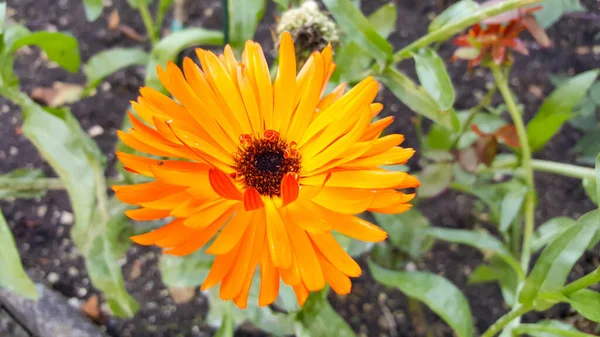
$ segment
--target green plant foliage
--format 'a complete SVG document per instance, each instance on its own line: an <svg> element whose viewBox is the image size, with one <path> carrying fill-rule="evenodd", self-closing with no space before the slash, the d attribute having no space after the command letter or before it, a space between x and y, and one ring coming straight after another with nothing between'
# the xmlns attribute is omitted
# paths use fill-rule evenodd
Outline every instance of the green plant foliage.
<svg viewBox="0 0 600 337"><path fill-rule="evenodd" d="M145 85L161 91L165 90L160 81L156 72L156 66L166 67L168 61L173 61L181 51L189 47L207 45L219 45L223 43L223 34L220 32L198 28L187 28L169 35L158 42L153 48L150 55L150 59L147 64L146 71Z"/></svg>
<svg viewBox="0 0 600 337"><path fill-rule="evenodd" d="M332 336L345 337L355 337L356 335L349 325L336 312L331 306L327 300L327 289L315 293L311 293L302 309L296 316L297 321L296 334L299 337L328 337Z"/></svg>
<svg viewBox="0 0 600 337"><path fill-rule="evenodd" d="M229 32L229 44L240 53L244 46L244 43L248 40L252 40L259 22L264 14L266 4L266 0L228 0Z"/></svg>
<svg viewBox="0 0 600 337"><path fill-rule="evenodd" d="M576 224L577 222L571 218L565 217L556 217L547 221L539 226L534 234L531 245L532 253L536 252L542 248L567 229Z"/></svg>
<svg viewBox="0 0 600 337"><path fill-rule="evenodd" d="M412 257L418 257L429 250L432 246L433 240L423 233L423 229L430 227L430 223L428 219L421 214L415 207L403 213L397 214L389 214L373 213L373 216L380 227L387 231L389 239L394 246Z"/></svg>
<svg viewBox="0 0 600 337"><path fill-rule="evenodd" d="M390 3L385 4L380 7L368 17L368 21L379 35L385 39L387 39L391 33L395 32L395 28L397 19L397 12L395 4L392 2L388 2Z"/></svg>
<svg viewBox="0 0 600 337"><path fill-rule="evenodd" d="M127 0L127 2L132 8L137 9L139 8L139 3L141 2L142 4L149 5L155 1L153 0Z"/></svg>
<svg viewBox="0 0 600 337"><path fill-rule="evenodd" d="M114 314L121 317L131 317L139 308L134 299L126 292L118 259L124 252L123 246L117 239L124 228L126 223L123 204L116 202L107 204L96 197L102 195L105 199L106 185L104 178L104 157L93 141L87 137L72 114L67 109L43 109L33 102L26 101L21 104L24 116L23 133L36 147L43 157L47 160L64 183L71 201L76 221L71 233L73 240L86 260L86 266L93 285L104 293Z"/></svg>
<svg viewBox="0 0 600 337"><path fill-rule="evenodd" d="M387 286L393 287L397 288L409 297L414 298L424 303L434 312L444 320L454 331L458 337L470 337L474 336L474 329L470 307L465 297L456 286L443 277L431 273L423 272L406 272L387 270L369 261L369 267L374 279Z"/></svg>
<svg viewBox="0 0 600 337"><path fill-rule="evenodd" d="M33 198L42 197L46 192L46 188L35 188L35 182L44 177L44 172L40 169L27 169L23 168L21 169L17 169L6 174L0 175L0 187L0 199L5 198ZM32 183L33 187L30 189L24 189L16 190L10 186L17 185L21 185Z"/></svg>
<svg viewBox="0 0 600 337"><path fill-rule="evenodd" d="M427 91L417 85L409 78L397 70L392 68L386 68L384 72L378 77L395 96L412 110L417 113L433 121L450 130L458 131L460 127L460 123L453 109L445 110L440 110L437 104Z"/></svg>
<svg viewBox="0 0 600 337"><path fill-rule="evenodd" d="M159 265L163 282L170 287L180 287L182 288L199 286L206 277L214 260L214 256L205 254L203 251L198 251L193 254L183 257L162 254Z"/></svg>
<svg viewBox="0 0 600 337"><path fill-rule="evenodd" d="M511 224L515 219L519 213L524 200L527 193L527 189L525 186L517 184L506 192L502 201L499 228L502 232L506 232Z"/></svg>
<svg viewBox="0 0 600 337"><path fill-rule="evenodd" d="M57 32L37 31L17 39L11 47L11 53L21 47L28 45L35 45L42 49L47 55L49 59L55 62L65 69L74 73L79 70L80 62L80 57L78 43L75 37L62 33Z"/></svg>
<svg viewBox="0 0 600 337"><path fill-rule="evenodd" d="M590 70L573 77L563 83L547 97L532 120L527 125L527 135L532 151L536 151L542 148L558 131L562 125L573 116L571 112L583 98L590 87L594 82L598 74L599 70Z"/></svg>
<svg viewBox="0 0 600 337"><path fill-rule="evenodd" d="M84 7L87 20L90 21L95 21L102 14L104 7L103 0L83 0Z"/></svg>
<svg viewBox="0 0 600 337"><path fill-rule="evenodd" d="M386 64L387 60L391 58L392 52L392 46L380 35L356 6L349 0L323 0L325 5L347 37L365 51L366 51L382 66Z"/></svg>
<svg viewBox="0 0 600 337"><path fill-rule="evenodd" d="M470 0L462 0L458 2L453 4L447 8L435 18L431 22L428 29L431 32L439 29L443 29L444 27L460 21L470 16L474 15L478 12L480 8L479 4L474 1Z"/></svg>
<svg viewBox="0 0 600 337"><path fill-rule="evenodd" d="M588 334L580 332L571 326L565 323L558 321L550 320L552 321L543 321L537 324L522 324L512 330L513 335L520 335L525 334L529 335L533 337L593 337L593 335Z"/></svg>
<svg viewBox="0 0 600 337"><path fill-rule="evenodd" d="M435 51L429 48L423 48L418 52L412 54L415 61L416 69L419 80L421 84L434 100L437 103L440 110L448 110L453 107L455 99L455 92L449 75L444 64L444 62Z"/></svg>
<svg viewBox="0 0 600 337"><path fill-rule="evenodd" d="M585 250L591 241L596 231L600 230L600 210L594 210L585 214L579 219L577 224L570 227L546 246L527 279L520 294L519 301L525 303L533 301L538 294L543 291L553 291L558 289L563 286L568 275L572 267Z"/></svg>
<svg viewBox="0 0 600 337"><path fill-rule="evenodd" d="M513 306L518 302L516 296L519 283L519 276L513 267L505 262L503 259L497 256L493 256L489 264L479 266L471 275L468 282L470 284L488 283L489 282L498 281L502 294L504 300L508 305Z"/></svg>
<svg viewBox="0 0 600 337"><path fill-rule="evenodd" d="M2 273L0 273L0 288L4 288L21 296L33 299L38 299L38 294L34 284L29 278L23 269L18 251L16 247L15 242L9 227L3 215L0 212L0 264L2 267Z"/></svg>
<svg viewBox="0 0 600 337"><path fill-rule="evenodd" d="M569 295L568 300L571 306L578 312L583 316L588 319L595 322L600 322L600 293L587 289L582 289L578 291Z"/></svg>
<svg viewBox="0 0 600 337"><path fill-rule="evenodd" d="M520 278L524 277L523 272L520 267L519 263L512 255L502 242L485 232L478 232L470 230L452 229L448 229L436 227L425 229L425 233L430 236L437 239L449 242L465 244L479 249L483 251L488 251L495 254L513 268Z"/></svg>
<svg viewBox="0 0 600 337"><path fill-rule="evenodd" d="M217 337L233 337L234 335L233 319L232 310L232 303L228 303L229 310L223 315L221 326L216 332L214 336Z"/></svg>
<svg viewBox="0 0 600 337"><path fill-rule="evenodd" d="M439 195L447 189L452 179L453 173L452 168L455 164L446 162L440 162L428 165L417 175L422 184L419 189L419 197L424 198L431 198Z"/></svg>
<svg viewBox="0 0 600 337"><path fill-rule="evenodd" d="M83 68L83 71L87 78L87 86L86 90L88 91L98 86L104 78L117 71L124 68L135 65L145 65L148 61L148 55L143 49L137 48L112 48L114 49L105 50L96 54L90 58Z"/></svg>
<svg viewBox="0 0 600 337"><path fill-rule="evenodd" d="M585 11L585 8L581 5L580 0L544 0L539 4L543 7L540 11L534 13L537 20L543 28L547 28L554 24L555 22L559 20L562 15L570 12Z"/></svg>

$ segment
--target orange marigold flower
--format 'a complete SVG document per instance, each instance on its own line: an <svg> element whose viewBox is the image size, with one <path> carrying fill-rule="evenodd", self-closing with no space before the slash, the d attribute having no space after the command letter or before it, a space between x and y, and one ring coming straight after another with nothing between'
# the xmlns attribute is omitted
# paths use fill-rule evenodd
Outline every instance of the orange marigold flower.
<svg viewBox="0 0 600 337"><path fill-rule="evenodd" d="M141 120L129 113L133 128L118 134L123 142L135 149L159 157L175 157L183 160L162 160L121 153L116 153L127 170L153 178L152 182L128 186L113 186L117 197L124 202L141 206L126 213L133 220L150 220L172 217L172 221L159 229L132 238L137 244L161 246L166 254L183 256L202 248L215 237L205 253L216 255L213 265L201 289L206 289L220 283L220 297L244 309L255 270L260 269L259 306L270 305L278 297L280 278L295 290L299 304L303 304L310 292L320 290L328 283L340 295L351 291L350 278L361 275L361 268L335 240L332 230L362 241L375 242L385 240L386 231L354 215L364 212L400 213L412 207L408 202L415 196L397 190L418 187L419 181L408 173L384 170L381 166L405 163L414 153L413 149L399 147L405 137L396 133L380 137L382 131L394 118L388 117L371 124L371 120L383 107L373 102L378 92L378 83L370 76L346 93L344 83L325 96L326 85L335 68L330 45L321 52L314 52L297 74L293 40L289 34L284 34L280 45L278 73L272 83L261 45L250 41L246 43L241 62L237 61L229 45L219 57L209 51L196 49L202 68L187 58L183 64L183 72L173 63L169 63L166 70L157 67L158 77L175 99L170 98L151 88L140 88L141 96L131 105Z"/></svg>

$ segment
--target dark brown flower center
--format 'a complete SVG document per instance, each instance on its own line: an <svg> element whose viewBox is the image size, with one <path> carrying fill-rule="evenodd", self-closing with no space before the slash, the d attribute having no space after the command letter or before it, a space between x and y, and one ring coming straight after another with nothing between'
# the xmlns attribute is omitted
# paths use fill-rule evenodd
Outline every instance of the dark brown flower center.
<svg viewBox="0 0 600 337"><path fill-rule="evenodd" d="M241 144L234 158L234 163L233 167L236 171L236 180L241 181L248 187L253 187L262 195L272 197L281 195L281 182L284 176L288 173L298 173L300 170L300 157L295 149L295 143L289 144L279 137L278 133L268 129L262 137L255 137L248 135L242 135L240 138Z"/></svg>

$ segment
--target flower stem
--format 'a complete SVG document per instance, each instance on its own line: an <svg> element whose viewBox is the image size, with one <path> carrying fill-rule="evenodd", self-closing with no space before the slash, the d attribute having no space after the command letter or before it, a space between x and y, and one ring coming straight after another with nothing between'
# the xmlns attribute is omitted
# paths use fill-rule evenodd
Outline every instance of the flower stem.
<svg viewBox="0 0 600 337"><path fill-rule="evenodd" d="M600 282L600 267L594 271L577 280L572 282L568 284L562 288L561 293L565 295L568 295L579 290L587 288L599 282Z"/></svg>
<svg viewBox="0 0 600 337"><path fill-rule="evenodd" d="M528 190L525 200L525 226L523 234L523 239L521 259L521 265L524 272L528 271L529 264L531 256L531 251L530 247L534 228L535 187L534 186L533 171L531 163L531 152L524 123L509 88L507 79L499 65L490 61L490 66L499 90L504 98L508 111L514 123L521 146L522 156L521 164L525 172L525 180Z"/></svg>
<svg viewBox="0 0 600 337"><path fill-rule="evenodd" d="M156 30L154 26L153 20L150 14L147 4L145 0L137 0L138 9L142 18L147 34L151 41L153 45L158 41L158 35Z"/></svg>
<svg viewBox="0 0 600 337"><path fill-rule="evenodd" d="M595 170L592 168L585 167L568 164L560 163L551 161L539 160L534 160L531 161L532 168L537 171L552 173L570 177L582 179L586 178L595 179Z"/></svg>
<svg viewBox="0 0 600 337"><path fill-rule="evenodd" d="M502 317L488 328L480 337L492 337L499 333L505 327L512 321L517 318L530 311L533 309L533 304L525 304L521 306L514 309Z"/></svg>
<svg viewBox="0 0 600 337"><path fill-rule="evenodd" d="M464 18L454 23L442 27L424 36L398 51L393 56L393 65L404 59L410 57L411 53L421 48L425 47L434 42L446 40L458 32L466 28L487 18L492 17L507 11L539 2L542 0L505 0L494 5L482 8L475 13Z"/></svg>

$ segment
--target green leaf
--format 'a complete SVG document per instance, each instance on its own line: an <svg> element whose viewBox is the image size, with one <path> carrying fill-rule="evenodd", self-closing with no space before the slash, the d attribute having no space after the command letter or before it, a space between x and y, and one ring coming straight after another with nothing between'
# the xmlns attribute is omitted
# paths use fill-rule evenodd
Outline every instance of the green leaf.
<svg viewBox="0 0 600 337"><path fill-rule="evenodd" d="M214 256L206 254L200 250L188 256L180 257L164 254L160 258L159 268L161 272L162 281L170 287L185 288L191 288L200 286L206 278L214 260Z"/></svg>
<svg viewBox="0 0 600 337"><path fill-rule="evenodd" d="M362 13L350 0L324 0L323 2L336 21L349 39L357 44L362 49L370 54L382 66L386 64L387 60L391 58L392 52L392 46L379 34Z"/></svg>
<svg viewBox="0 0 600 337"><path fill-rule="evenodd" d="M586 177L582 180L582 185L586 194L590 199L590 200L596 204L600 204L600 199L598 199L598 197L597 190L599 185L597 184L597 180L592 178Z"/></svg>
<svg viewBox="0 0 600 337"><path fill-rule="evenodd" d="M378 225L388 232L389 239L394 246L408 254L412 257L419 257L430 249L433 243L432 239L424 234L422 230L430 226L429 220L420 213L416 208L413 208L401 214L388 214L374 213L372 214Z"/></svg>
<svg viewBox="0 0 600 337"><path fill-rule="evenodd" d="M0 33L3 33L4 31L6 19L6 13L7 5L5 2L1 2L3 3L0 3Z"/></svg>
<svg viewBox="0 0 600 337"><path fill-rule="evenodd" d="M474 327L470 308L466 298L456 286L446 279L440 276L431 273L423 272L411 272L393 271L385 269L369 261L369 267L372 275L375 280L384 285L397 288L409 297L414 298L424 303L434 312L446 322L454 331L458 337L470 337L474 336Z"/></svg>
<svg viewBox="0 0 600 337"><path fill-rule="evenodd" d="M266 1L264 0L227 0L228 2L229 30L229 42L234 49L241 52L247 40L253 40L257 27L265 11Z"/></svg>
<svg viewBox="0 0 600 337"><path fill-rule="evenodd" d="M497 280L497 276L491 267L488 265L481 264L470 274L467 284L469 285L476 284L483 284L493 282Z"/></svg>
<svg viewBox="0 0 600 337"><path fill-rule="evenodd" d="M14 24L5 28L4 33L4 46L6 50L11 50L15 42L22 38L31 34L28 28L22 25L18 24ZM9 53L5 54L9 56Z"/></svg>
<svg viewBox="0 0 600 337"><path fill-rule="evenodd" d="M423 88L418 86L409 78L397 70L389 67L378 77L393 94L412 110L417 113L443 126L448 129L457 132L460 128L460 124L455 112L453 109L445 110L440 110L437 104L429 94Z"/></svg>
<svg viewBox="0 0 600 337"><path fill-rule="evenodd" d="M340 337L353 337L357 336L343 318L332 308L327 299L327 289L317 292L311 293L301 311L297 314L296 319L298 323L296 336L325 337L329 337L333 336Z"/></svg>
<svg viewBox="0 0 600 337"><path fill-rule="evenodd" d="M531 243L531 251L532 253L536 252L543 247L556 238L560 234L578 222L570 218L566 217L556 217L547 221L538 227L536 231L533 236Z"/></svg>
<svg viewBox="0 0 600 337"><path fill-rule="evenodd" d="M543 28L547 28L556 22L564 14L570 12L581 11L585 11L585 9L581 4L579 0L544 0L538 5L542 5L542 9L534 14L536 18L539 23Z"/></svg>
<svg viewBox="0 0 600 337"><path fill-rule="evenodd" d="M478 12L480 8L479 4L471 0L462 0L450 6L436 17L431 22L428 29L431 32L442 28L447 25L450 25L457 22Z"/></svg>
<svg viewBox="0 0 600 337"><path fill-rule="evenodd" d="M501 206L501 211L499 228L502 232L506 232L509 228L510 225L514 220L520 211L522 204L527 193L527 188L524 186L517 186L507 192L504 197Z"/></svg>
<svg viewBox="0 0 600 337"><path fill-rule="evenodd" d="M44 177L44 172L40 169L29 169L21 168L2 175L0 175L0 194L0 198L34 198L44 196L47 190L41 186L38 187L36 183L39 179ZM31 188L22 188L24 185L28 185L31 184ZM17 189L10 187L11 185L20 187Z"/></svg>
<svg viewBox="0 0 600 337"><path fill-rule="evenodd" d="M428 165L417 175L422 184L422 185L419 189L419 197L424 198L431 198L439 195L447 189L452 179L453 174L452 163L441 162Z"/></svg>
<svg viewBox="0 0 600 337"><path fill-rule="evenodd" d="M596 175L596 193L597 203L599 203L600 201L600 153L599 153L596 158L596 163L595 167Z"/></svg>
<svg viewBox="0 0 600 337"><path fill-rule="evenodd" d="M143 49L137 48L115 48L107 50L101 51L90 58L83 68L83 71L87 78L87 85L86 92L98 86L104 78L117 71L124 68L135 65L145 65L148 61L148 55Z"/></svg>
<svg viewBox="0 0 600 337"><path fill-rule="evenodd" d="M550 320L548 321L543 321L536 324L521 324L515 328L513 328L512 333L516 336L523 334L529 335L533 337L593 337L593 335L588 334L580 332L578 330L567 324L559 321ZM543 324L541 323L552 322L552 324Z"/></svg>
<svg viewBox="0 0 600 337"><path fill-rule="evenodd" d="M351 41L349 42L342 42L342 45L338 49L336 56L336 65L338 70L334 72L333 76L339 78L339 82L357 83L365 77L366 72L370 71L369 67L372 61L371 56L360 48L358 45Z"/></svg>
<svg viewBox="0 0 600 337"><path fill-rule="evenodd" d="M232 310L232 303L228 303L229 310L223 315L222 323L221 327L217 330L214 336L215 337L233 337L234 335L233 319Z"/></svg>
<svg viewBox="0 0 600 337"><path fill-rule="evenodd" d="M42 49L47 54L48 58L55 62L68 71L74 73L79 70L80 62L79 46L75 37L65 34L57 32L38 31L22 37L15 41L10 51L13 52L19 48L28 45L35 45Z"/></svg>
<svg viewBox="0 0 600 337"><path fill-rule="evenodd" d="M527 135L533 152L540 149L550 140L552 136L558 132L563 123L572 116L571 112L579 103L582 100L589 88L594 82L600 70L592 70L578 74L562 84L547 97L532 120L527 125Z"/></svg>
<svg viewBox="0 0 600 337"><path fill-rule="evenodd" d="M434 149L450 151L453 140L453 132L443 127L438 124L432 124L430 128L427 133L426 137L425 144L428 149Z"/></svg>
<svg viewBox="0 0 600 337"><path fill-rule="evenodd" d="M121 317L131 317L138 309L138 305L125 289L121 269L118 260L129 242L125 232L127 221L123 213L126 207L115 199L108 203L95 197L101 195L106 198L106 183L104 179L104 157L94 142L87 137L72 114L66 109L43 109L32 101L26 100L21 104L24 115L23 133L33 143L64 183L68 192L75 215L75 223L71 235L80 252L84 256L91 281L96 288L104 293L114 314Z"/></svg>
<svg viewBox="0 0 600 337"><path fill-rule="evenodd" d="M582 289L568 296L570 305L579 313L586 318L592 321L596 322L600 322L600 293L587 289Z"/></svg>
<svg viewBox="0 0 600 337"><path fill-rule="evenodd" d="M443 61L435 51L429 48L423 48L417 53L413 53L413 57L415 61L416 71L420 82L425 89L431 96L437 104L440 110L447 110L452 108L455 100L455 92L449 74L448 74Z"/></svg>
<svg viewBox="0 0 600 337"><path fill-rule="evenodd" d="M158 42L152 49L146 71L145 85L164 92L164 88L160 82L157 75L156 70L157 64L165 68L168 61L175 59L180 52L189 47L204 45L221 45L223 42L223 35L221 32L199 28L187 28L174 33L167 36Z"/></svg>
<svg viewBox="0 0 600 337"><path fill-rule="evenodd" d="M95 21L102 13L104 8L103 1L104 0L83 0L84 7L87 20L90 21Z"/></svg>
<svg viewBox="0 0 600 337"><path fill-rule="evenodd" d="M127 0L127 2L132 8L137 9L138 9L138 0ZM147 5L151 4L154 0L140 0Z"/></svg>
<svg viewBox="0 0 600 337"><path fill-rule="evenodd" d="M567 229L554 239L542 252L533 269L527 279L522 289L519 299L520 303L527 303L533 301L539 292L557 290L563 286L570 271L575 263L584 252L600 225L600 210L594 210L585 214L579 219L577 224Z"/></svg>
<svg viewBox="0 0 600 337"><path fill-rule="evenodd" d="M483 251L489 251L495 254L513 268L520 278L525 277L518 261L514 258L510 252L502 242L486 232L482 232L470 230L451 229L436 227L425 229L424 233L434 238L449 242L464 244L477 248Z"/></svg>
<svg viewBox="0 0 600 337"><path fill-rule="evenodd" d="M21 260L13 237L9 227L2 213L0 213L0 264L2 267L2 273L0 273L0 288L4 288L21 296L32 299L38 299L38 294L34 284L29 278L25 272L21 263Z"/></svg>
<svg viewBox="0 0 600 337"><path fill-rule="evenodd" d="M369 16L368 19L373 28L379 35L385 39L387 39L391 33L395 31L396 22L397 18L397 12L395 4L391 2L383 5Z"/></svg>

